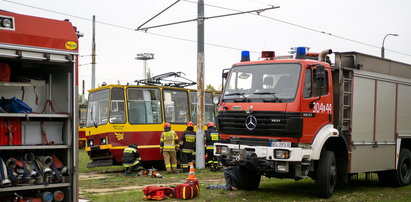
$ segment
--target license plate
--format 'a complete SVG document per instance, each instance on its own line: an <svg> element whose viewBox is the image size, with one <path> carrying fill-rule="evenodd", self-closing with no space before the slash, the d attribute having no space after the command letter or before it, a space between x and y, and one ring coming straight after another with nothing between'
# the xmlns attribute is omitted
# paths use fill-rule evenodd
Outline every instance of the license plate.
<svg viewBox="0 0 411 202"><path fill-rule="evenodd" d="M271 145L273 147L291 147L291 142L272 142Z"/></svg>

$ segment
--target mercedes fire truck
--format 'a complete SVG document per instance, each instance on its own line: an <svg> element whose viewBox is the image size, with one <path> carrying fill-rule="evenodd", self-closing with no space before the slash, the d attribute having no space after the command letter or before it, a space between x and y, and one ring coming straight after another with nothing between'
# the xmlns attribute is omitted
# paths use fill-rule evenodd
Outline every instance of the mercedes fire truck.
<svg viewBox="0 0 411 202"><path fill-rule="evenodd" d="M260 61L249 61L249 53L245 52L240 63L234 64L232 68L222 74L226 81L223 94L219 103L217 121L221 142L216 144L215 153L225 165L238 166L240 186L245 189L257 189L262 176L277 178L290 178L298 180L310 177L315 180L320 197L331 198L337 183L346 184L351 176L360 173L377 173L382 185L397 186L409 185L411 181L411 108L409 104L411 97L411 65L355 52L334 52L333 64L330 59L331 50L325 50L320 53L309 53L305 47L298 47L293 57L276 57L274 52L263 50Z"/></svg>

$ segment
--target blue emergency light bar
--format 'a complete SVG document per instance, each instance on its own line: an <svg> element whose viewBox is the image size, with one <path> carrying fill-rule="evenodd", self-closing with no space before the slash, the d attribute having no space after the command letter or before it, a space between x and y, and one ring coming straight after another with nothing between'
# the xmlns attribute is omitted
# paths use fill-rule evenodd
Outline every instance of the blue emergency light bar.
<svg viewBox="0 0 411 202"><path fill-rule="evenodd" d="M250 52L248 51L242 51L241 54L241 62L251 61L250 60Z"/></svg>
<svg viewBox="0 0 411 202"><path fill-rule="evenodd" d="M303 59L306 54L306 47L297 47L296 50L296 59Z"/></svg>

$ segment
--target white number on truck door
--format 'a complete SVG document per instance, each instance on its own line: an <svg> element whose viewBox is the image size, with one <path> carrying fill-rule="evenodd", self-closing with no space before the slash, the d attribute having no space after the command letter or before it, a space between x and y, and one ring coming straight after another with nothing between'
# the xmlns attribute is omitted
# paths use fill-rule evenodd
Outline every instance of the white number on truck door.
<svg viewBox="0 0 411 202"><path fill-rule="evenodd" d="M331 114L332 112L332 104L315 103L314 103L313 102L314 106L313 111L315 113L324 113Z"/></svg>

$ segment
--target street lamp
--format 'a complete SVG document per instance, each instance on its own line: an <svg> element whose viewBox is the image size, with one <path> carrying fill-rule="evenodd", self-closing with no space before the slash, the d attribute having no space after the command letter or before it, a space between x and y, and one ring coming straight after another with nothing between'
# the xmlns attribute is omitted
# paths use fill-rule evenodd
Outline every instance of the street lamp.
<svg viewBox="0 0 411 202"><path fill-rule="evenodd" d="M154 58L154 53L139 53L135 59L139 60L143 60L144 62L143 77L144 79L148 79L147 70L147 60L155 59Z"/></svg>
<svg viewBox="0 0 411 202"><path fill-rule="evenodd" d="M384 58L384 44L386 37L391 35L392 36L400 36L397 34L387 34L384 38L382 44L381 53L381 57Z"/></svg>

